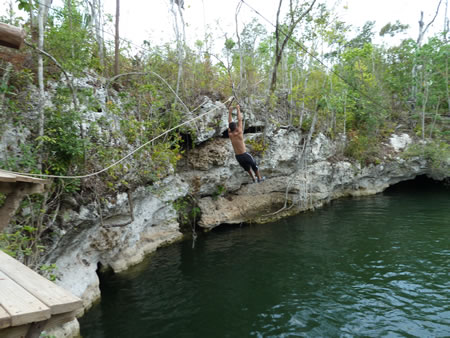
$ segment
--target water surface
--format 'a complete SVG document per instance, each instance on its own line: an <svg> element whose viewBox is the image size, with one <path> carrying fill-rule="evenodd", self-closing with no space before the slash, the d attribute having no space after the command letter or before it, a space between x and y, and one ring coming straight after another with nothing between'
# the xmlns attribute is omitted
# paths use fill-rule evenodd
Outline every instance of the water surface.
<svg viewBox="0 0 450 338"><path fill-rule="evenodd" d="M282 337L304 336L313 337L381 336L390 337L450 337L450 189L427 180L418 180L398 185L381 194L369 197L338 200L323 208L270 224L222 228L199 237L194 248L189 240L159 250L143 263L125 273L101 275L102 301L90 310L80 321L83 337Z"/></svg>

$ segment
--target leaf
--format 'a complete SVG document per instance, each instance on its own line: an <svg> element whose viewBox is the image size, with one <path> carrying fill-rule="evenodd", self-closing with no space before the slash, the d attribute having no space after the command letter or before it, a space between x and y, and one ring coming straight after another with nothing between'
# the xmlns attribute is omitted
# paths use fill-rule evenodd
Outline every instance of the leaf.
<svg viewBox="0 0 450 338"><path fill-rule="evenodd" d="M17 4L18 2L18 7L20 10L24 10L25 11L30 12L31 8L29 2L25 0L16 0Z"/></svg>

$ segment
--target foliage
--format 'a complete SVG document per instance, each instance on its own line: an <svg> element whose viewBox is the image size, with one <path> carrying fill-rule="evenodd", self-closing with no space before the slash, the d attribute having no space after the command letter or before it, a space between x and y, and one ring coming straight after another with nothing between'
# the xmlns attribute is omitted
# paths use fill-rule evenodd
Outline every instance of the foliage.
<svg viewBox="0 0 450 338"><path fill-rule="evenodd" d="M4 154L4 160L0 160L0 164L2 168L9 170L16 171L21 171L25 170L32 173L36 172L38 154L33 144L19 144L19 153L7 154L9 153Z"/></svg>
<svg viewBox="0 0 450 338"><path fill-rule="evenodd" d="M379 34L381 36L388 34L392 37L396 34L404 31L409 28L409 25L405 25L400 23L400 21L396 20L397 21L393 24L389 23L382 27Z"/></svg>
<svg viewBox="0 0 450 338"><path fill-rule="evenodd" d="M29 11L31 10L32 2L31 2L27 0L16 0L16 1L18 4L18 8L22 10Z"/></svg>
<svg viewBox="0 0 450 338"><path fill-rule="evenodd" d="M39 270L41 274L42 275L48 279L52 281L56 281L57 277L56 270L57 272L57 268L56 264L44 264L40 266Z"/></svg>
<svg viewBox="0 0 450 338"><path fill-rule="evenodd" d="M64 9L51 12L52 16L49 19L49 26L46 37L46 50L60 62L64 68L77 75L81 75L84 69L90 67L92 61L98 68L98 61L92 58L94 42L81 12L78 9L81 2L73 0L67 0L72 2L69 7L66 0Z"/></svg>
<svg viewBox="0 0 450 338"><path fill-rule="evenodd" d="M348 136L349 136L349 140L344 151L344 155L348 157L352 158L358 161L361 165L376 164L380 162L379 158L381 154L379 146L380 142L376 139L374 137L370 137L366 135L362 135L355 132L350 132Z"/></svg>
<svg viewBox="0 0 450 338"><path fill-rule="evenodd" d="M403 156L406 158L411 158L419 156L426 159L433 173L438 176L442 175L443 177L448 176L448 172L447 172L450 161L450 144L446 142L438 141L429 141L424 144L415 144L411 146L404 152Z"/></svg>
<svg viewBox="0 0 450 338"><path fill-rule="evenodd" d="M0 194L0 206L1 208L4 204L7 196L5 194L1 193Z"/></svg>
<svg viewBox="0 0 450 338"><path fill-rule="evenodd" d="M33 253L33 248L35 244L35 238L37 229L34 227L26 225L18 228L14 232L8 233L4 232L0 234L0 248L5 252L13 257L17 258L21 258L29 256ZM38 248L43 251L44 247L39 245Z"/></svg>
<svg viewBox="0 0 450 338"><path fill-rule="evenodd" d="M197 222L201 216L201 209L197 205L196 200L191 195L187 195L187 196L180 198L173 202L173 208L177 211L178 219L181 228L185 231L195 231L195 226Z"/></svg>
<svg viewBox="0 0 450 338"><path fill-rule="evenodd" d="M75 163L80 162L83 157L85 146L85 141L81 138L80 131L80 126L79 122L80 118L76 111L63 112L59 110L48 110L46 127L44 136L37 140L42 140L44 149L47 156L48 171L54 174L62 175L66 174L70 167Z"/></svg>
<svg viewBox="0 0 450 338"><path fill-rule="evenodd" d="M213 200L216 200L226 192L226 190L225 186L221 185L218 185L216 190L213 192L212 196Z"/></svg>
<svg viewBox="0 0 450 338"><path fill-rule="evenodd" d="M40 338L56 338L56 336L47 334L45 331L43 331L40 336Z"/></svg>
<svg viewBox="0 0 450 338"><path fill-rule="evenodd" d="M265 143L263 138L262 136L258 136L260 137L249 139L247 139L246 142L250 147L253 153L255 153L260 156L264 156L265 151L268 149L269 145L270 144Z"/></svg>

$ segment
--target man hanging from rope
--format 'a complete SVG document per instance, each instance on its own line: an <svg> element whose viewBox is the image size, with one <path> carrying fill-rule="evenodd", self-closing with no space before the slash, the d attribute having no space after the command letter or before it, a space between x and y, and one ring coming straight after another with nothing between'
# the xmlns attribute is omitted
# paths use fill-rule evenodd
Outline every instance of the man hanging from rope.
<svg viewBox="0 0 450 338"><path fill-rule="evenodd" d="M236 159L238 162L251 177L254 182L261 182L266 179L260 175L259 170L253 157L246 151L246 147L244 142L242 117L239 104L236 105L237 113L238 124L234 123L232 119L232 113L233 109L230 103L229 110L229 116L228 120L229 124L228 133L230 139L234 150ZM253 171L252 173L251 168Z"/></svg>

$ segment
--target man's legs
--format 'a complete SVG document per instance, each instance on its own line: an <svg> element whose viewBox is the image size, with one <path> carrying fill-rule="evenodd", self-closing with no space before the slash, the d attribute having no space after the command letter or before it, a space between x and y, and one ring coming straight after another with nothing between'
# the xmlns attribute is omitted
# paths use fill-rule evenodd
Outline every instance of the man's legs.
<svg viewBox="0 0 450 338"><path fill-rule="evenodd" d="M255 173L258 179L259 182L260 180L261 182L262 178L258 169L255 171Z"/></svg>
<svg viewBox="0 0 450 338"><path fill-rule="evenodd" d="M251 177L254 183L255 181L256 183L256 180L251 170L250 169L247 171L248 173Z"/></svg>

